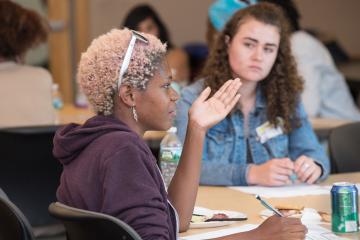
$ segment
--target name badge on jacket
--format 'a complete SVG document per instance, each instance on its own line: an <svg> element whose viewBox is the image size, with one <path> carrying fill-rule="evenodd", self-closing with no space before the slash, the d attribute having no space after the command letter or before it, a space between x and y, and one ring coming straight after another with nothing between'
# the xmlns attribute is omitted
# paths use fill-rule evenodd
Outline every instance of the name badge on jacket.
<svg viewBox="0 0 360 240"><path fill-rule="evenodd" d="M262 144L269 140L270 139L278 136L282 134L283 134L283 122L281 118L278 118L278 126L276 127L268 121L267 121L263 124L260 126L256 128L256 132L259 139Z"/></svg>

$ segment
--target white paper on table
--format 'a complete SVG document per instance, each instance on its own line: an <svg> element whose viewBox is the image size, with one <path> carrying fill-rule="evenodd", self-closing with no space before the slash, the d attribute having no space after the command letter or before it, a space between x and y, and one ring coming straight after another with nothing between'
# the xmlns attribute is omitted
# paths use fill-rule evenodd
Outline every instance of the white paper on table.
<svg viewBox="0 0 360 240"><path fill-rule="evenodd" d="M249 231L256 228L259 225L251 224L248 224L237 227L229 228L221 230L208 232L206 233L197 234L184 237L180 237L180 240L198 240L202 239L203 240L217 238L230 235L233 234L242 232ZM340 237L336 235L328 229L325 228L318 225L306 225L308 229L308 232L306 236L306 240L346 240L349 238L346 238Z"/></svg>
<svg viewBox="0 0 360 240"><path fill-rule="evenodd" d="M318 225L307 225L308 231L308 233L306 237L306 240L345 240L349 238L347 238L339 237L329 230Z"/></svg>
<svg viewBox="0 0 360 240"><path fill-rule="evenodd" d="M252 186L228 187L231 189L251 194L259 194L263 197L269 198L276 197L281 197L281 198L298 196L317 195L325 195L329 194L332 186L326 185L328 186L315 185L299 184L295 184L295 185L276 187L254 186ZM357 184L357 187L359 190L360 184Z"/></svg>
<svg viewBox="0 0 360 240"><path fill-rule="evenodd" d="M249 231L256 228L259 225L251 224L247 224L239 227L235 227L216 231L206 232L208 233L197 234L179 238L182 240L189 240L210 239L217 238L233 234L242 232ZM329 230L318 225L307 225L308 231L306 238L306 240L345 240L348 238L339 237Z"/></svg>
<svg viewBox="0 0 360 240"><path fill-rule="evenodd" d="M298 184L300 185L295 185L276 187L254 186L228 187L231 188L231 189L251 194L259 194L263 197L269 198L274 197L280 197L282 198L295 196L316 195L328 194L330 193L329 186L312 185Z"/></svg>
<svg viewBox="0 0 360 240"><path fill-rule="evenodd" d="M184 237L180 237L181 240L188 240L211 239L225 236L233 234L242 232L249 231L256 228L259 225L251 224L248 224L237 227L234 227L221 230L213 231L205 233L197 234Z"/></svg>

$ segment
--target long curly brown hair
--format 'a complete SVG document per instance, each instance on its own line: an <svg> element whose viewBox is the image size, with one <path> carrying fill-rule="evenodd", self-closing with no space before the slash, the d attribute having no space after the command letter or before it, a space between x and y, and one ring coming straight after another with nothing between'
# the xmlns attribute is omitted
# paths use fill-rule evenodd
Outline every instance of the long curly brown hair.
<svg viewBox="0 0 360 240"><path fill-rule="evenodd" d="M281 9L273 4L267 3L259 3L238 11L226 25L223 31L221 32L212 48L208 59L203 70L202 75L205 79L205 87L209 86L214 91L219 89L224 82L232 77L232 70L228 60L227 43L226 39L232 40L238 31L239 27L245 22L250 19L255 19L260 22L274 26L278 28L280 33L280 41L277 58L268 76L258 84L266 100L268 120L273 124L277 125L279 116L284 122L284 129L287 131L299 126L300 122L296 112L296 108L300 99L300 95L303 88L303 81L298 75L295 62L291 54L289 35L290 37L290 28L284 14Z"/></svg>

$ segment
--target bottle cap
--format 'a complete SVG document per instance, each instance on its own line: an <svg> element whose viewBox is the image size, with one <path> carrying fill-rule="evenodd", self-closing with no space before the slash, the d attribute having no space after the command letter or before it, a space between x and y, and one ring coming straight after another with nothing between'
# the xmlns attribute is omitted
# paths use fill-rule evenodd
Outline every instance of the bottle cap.
<svg viewBox="0 0 360 240"><path fill-rule="evenodd" d="M172 127L166 131L169 133L176 133L177 132L177 128L176 127Z"/></svg>
<svg viewBox="0 0 360 240"><path fill-rule="evenodd" d="M59 90L59 85L57 83L53 83L55 84L52 84L52 90L56 91Z"/></svg>

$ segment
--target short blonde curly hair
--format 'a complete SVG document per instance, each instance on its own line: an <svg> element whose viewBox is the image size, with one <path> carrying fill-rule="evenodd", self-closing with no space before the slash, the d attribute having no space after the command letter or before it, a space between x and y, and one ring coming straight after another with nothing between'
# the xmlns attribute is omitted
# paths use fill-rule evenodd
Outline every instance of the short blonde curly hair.
<svg viewBox="0 0 360 240"><path fill-rule="evenodd" d="M114 29L107 33L93 40L86 52L82 54L78 69L77 80L84 94L87 96L88 100L97 114L106 115L112 114L114 109L114 97L117 90L117 84L120 68L131 38L132 34L130 30L126 29ZM144 90L147 86L147 82L153 77L156 70L164 58L166 53L166 44L160 43L162 42L153 35L141 33L148 39L148 45L136 40L129 66L122 79L122 84L128 84L136 88Z"/></svg>

